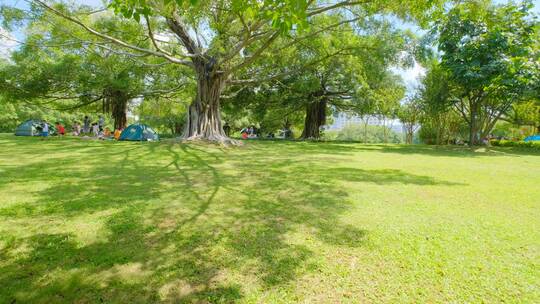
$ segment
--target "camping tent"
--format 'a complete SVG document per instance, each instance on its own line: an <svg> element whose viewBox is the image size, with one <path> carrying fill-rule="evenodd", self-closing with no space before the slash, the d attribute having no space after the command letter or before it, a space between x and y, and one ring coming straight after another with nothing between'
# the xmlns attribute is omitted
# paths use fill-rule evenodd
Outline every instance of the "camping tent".
<svg viewBox="0 0 540 304"><path fill-rule="evenodd" d="M530 136L524 139L525 142L534 141L540 141L540 135L533 135L535 136Z"/></svg>
<svg viewBox="0 0 540 304"><path fill-rule="evenodd" d="M39 121L31 120L31 119L24 122L17 127L15 131L15 135L18 136L35 136L40 135L40 130L39 132L38 127L40 123Z"/></svg>
<svg viewBox="0 0 540 304"><path fill-rule="evenodd" d="M123 130L120 136L119 140L136 141L150 141L159 140L158 134L152 129L148 126L144 124L137 123L129 126Z"/></svg>
<svg viewBox="0 0 540 304"><path fill-rule="evenodd" d="M15 131L15 135L18 136L37 136L41 135L42 123L42 121L40 120L29 119L24 122L17 127ZM55 133L55 131L54 127L50 124L49 125L49 132L51 135Z"/></svg>

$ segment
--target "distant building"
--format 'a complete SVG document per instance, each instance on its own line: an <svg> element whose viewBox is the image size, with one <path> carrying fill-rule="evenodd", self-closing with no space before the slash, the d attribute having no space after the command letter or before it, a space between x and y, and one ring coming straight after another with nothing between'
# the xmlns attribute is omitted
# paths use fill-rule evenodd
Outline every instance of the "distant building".
<svg viewBox="0 0 540 304"><path fill-rule="evenodd" d="M343 129L347 125L363 125L364 121L359 115L351 113L339 112L334 112L331 118L332 122L331 124L324 126L325 130L329 130L338 131ZM403 127L401 123L397 118L392 121L391 129L398 133L403 133ZM382 125L380 119L374 116L369 116L368 125Z"/></svg>

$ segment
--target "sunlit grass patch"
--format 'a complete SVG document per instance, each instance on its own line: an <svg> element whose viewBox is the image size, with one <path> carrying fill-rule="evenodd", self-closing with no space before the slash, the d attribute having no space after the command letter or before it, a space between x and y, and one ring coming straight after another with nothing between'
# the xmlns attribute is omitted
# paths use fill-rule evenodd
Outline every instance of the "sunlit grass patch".
<svg viewBox="0 0 540 304"><path fill-rule="evenodd" d="M245 303L342 302L538 302L540 298L540 232L538 218L540 207L540 154L504 149L481 151L444 147L264 141L228 148L198 144L97 142L69 139L45 141L0 135L0 302L64 303L235 302Z"/></svg>

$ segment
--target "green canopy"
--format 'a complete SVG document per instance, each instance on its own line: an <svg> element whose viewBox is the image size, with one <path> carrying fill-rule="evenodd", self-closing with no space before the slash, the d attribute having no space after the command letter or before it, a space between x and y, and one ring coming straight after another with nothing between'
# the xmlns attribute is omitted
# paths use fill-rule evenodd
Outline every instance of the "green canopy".
<svg viewBox="0 0 540 304"><path fill-rule="evenodd" d="M152 129L148 126L144 124L137 123L129 126L123 130L120 136L119 140L136 141L152 141L159 140L158 134Z"/></svg>

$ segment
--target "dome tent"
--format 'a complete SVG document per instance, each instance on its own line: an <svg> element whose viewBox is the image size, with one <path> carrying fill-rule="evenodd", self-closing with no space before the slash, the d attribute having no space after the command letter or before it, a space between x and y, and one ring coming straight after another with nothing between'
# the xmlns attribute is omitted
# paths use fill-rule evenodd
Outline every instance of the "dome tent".
<svg viewBox="0 0 540 304"><path fill-rule="evenodd" d="M39 136L41 135L42 125L43 122L40 120L29 119L22 123L16 128L15 133L16 136ZM53 126L49 123L49 132L51 135L55 133L55 130Z"/></svg>
<svg viewBox="0 0 540 304"><path fill-rule="evenodd" d="M136 123L129 126L123 130L120 136L119 140L136 141L150 141L159 140L159 137L157 133L147 125L139 123Z"/></svg>
<svg viewBox="0 0 540 304"><path fill-rule="evenodd" d="M526 142L539 141L540 141L540 135L534 135L533 136L529 136L523 140Z"/></svg>

